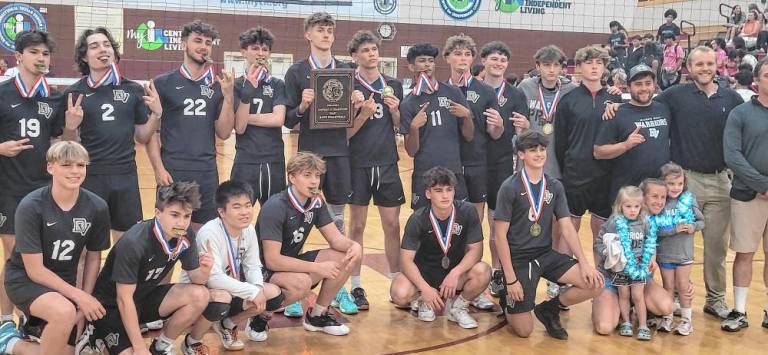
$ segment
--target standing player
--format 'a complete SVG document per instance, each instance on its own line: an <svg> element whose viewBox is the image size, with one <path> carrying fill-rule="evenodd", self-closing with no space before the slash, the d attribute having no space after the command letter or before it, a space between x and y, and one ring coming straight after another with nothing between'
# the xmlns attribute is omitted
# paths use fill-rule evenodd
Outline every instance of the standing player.
<svg viewBox="0 0 768 355"><path fill-rule="evenodd" d="M304 298L315 285L322 283L314 307L305 313L303 325L307 331L320 331L333 335L345 335L349 333L349 327L339 323L328 311L331 301L345 282L354 266L361 258L362 250L359 244L343 236L336 227L322 199L319 195L320 177L325 171L325 164L319 156L306 152L299 152L287 163L288 189L270 198L260 211L256 227L261 249L263 262L266 268L264 280L280 287L285 295L286 303L295 302ZM301 252L313 227L317 227L330 248Z"/></svg>
<svg viewBox="0 0 768 355"><path fill-rule="evenodd" d="M266 325L266 320L257 316L267 311L273 311L280 306L284 297L277 286L263 282L262 270L258 240L252 223L253 217L253 191L247 183L231 180L221 184L216 191L215 199L219 217L204 224L197 235L197 245L199 249L210 254L214 260L210 277L206 284L212 299L210 310L220 310L218 319L201 318L194 325L186 340L190 344L199 343L212 324L226 350L242 350L245 346L238 338L237 324L250 319L247 335L252 341L266 341L267 331L258 325ZM190 283L191 279L186 271L182 271L181 282Z"/></svg>
<svg viewBox="0 0 768 355"><path fill-rule="evenodd" d="M146 144L158 126L162 112L159 96L152 83L143 88L139 84L122 78L118 65L120 58L119 45L105 27L83 30L76 44L76 66L84 77L64 91L73 107L65 112L63 106L59 111L65 118L64 139L79 140L89 152L91 159L83 186L103 198L110 207L113 240L117 240L126 230L143 218L135 157L134 139L142 144Z"/></svg>
<svg viewBox="0 0 768 355"><path fill-rule="evenodd" d="M103 269L97 280L94 295L106 309L106 315L93 323L83 334L78 344L78 352L87 347L105 347L110 355L145 354L174 354L173 346L174 340L202 316L209 319L221 315L213 301L209 307L209 292L204 285L209 279L213 261L209 253L198 253L194 231L189 227L193 210L200 206L200 194L196 183L176 182L158 189L154 218L136 224L127 231L110 251ZM142 337L139 324L159 319L166 319L161 334L154 339L148 350ZM192 284L160 284L164 277L172 272L179 259ZM201 343L190 344L186 336L182 344L182 354L208 354L207 347Z"/></svg>
<svg viewBox="0 0 768 355"><path fill-rule="evenodd" d="M621 97L609 94L600 81L609 58L606 50L597 46L587 46L576 51L575 59L581 73L582 79L581 85L564 96L558 107L555 119L558 123L554 126L555 136L555 155L562 173L562 180L567 196L567 201L576 231L579 230L581 218L588 209L591 214L591 227L593 239L597 237L601 226L611 214L611 201L609 201L610 183L609 166L607 162L596 160L594 156L595 139L601 124L605 106L611 103L621 101Z"/></svg>
<svg viewBox="0 0 768 355"><path fill-rule="evenodd" d="M304 20L304 38L309 42L311 56L292 65L285 75L287 111L285 122L286 127L291 128L300 123L298 150L312 152L322 157L328 168L321 181L321 188L337 228L344 234L344 209L352 194L350 162L346 128L315 130L310 129L309 118L315 93L310 87L310 72L317 69L334 69L349 68L347 64L337 61L332 55L331 50L335 37L334 33L336 24L334 18L326 12L316 12ZM358 312L358 308L343 286L334 301L343 313L354 314ZM356 108L362 100L362 93L356 92L351 95ZM287 310L290 317L302 314L295 304Z"/></svg>
<svg viewBox="0 0 768 355"><path fill-rule="evenodd" d="M195 211L192 220L194 229L217 216L213 200L213 195L218 185L218 174L216 164L215 137L226 140L230 135L234 126L233 85L233 74L222 70L221 76L215 77L212 66L209 62L214 40L218 39L219 34L211 25L196 20L182 27L181 36L181 47L184 52L184 59L180 68L159 76L154 80L164 111L164 115L159 134L155 134L147 145L147 151L155 173L156 182L160 186L167 186L176 181L194 181L199 184L201 196L201 207Z"/></svg>
<svg viewBox="0 0 768 355"><path fill-rule="evenodd" d="M500 267L495 247L493 230L495 224L493 216L496 206L498 190L503 182L514 173L515 161L514 141L517 135L528 129L530 124L526 116L530 114L524 94L519 89L508 83L505 79L505 74L511 55L511 51L503 42L494 41L484 45L480 52L481 62L484 66L484 82L494 88L498 105L498 109L504 125L503 135L498 139L488 141L487 151L488 219L490 231L489 244L493 269L498 271ZM501 280L500 276L494 279Z"/></svg>
<svg viewBox="0 0 768 355"><path fill-rule="evenodd" d="M423 321L434 321L436 312L449 305L449 320L466 329L476 328L479 324L468 314L468 307L471 301L484 291L490 280L490 267L481 260L483 251L482 238L482 224L473 206L465 201L454 201L456 179L453 172L443 167L434 167L423 174L425 193L431 204L418 209L409 217L402 243L401 252L403 272L393 280L390 291L393 302L401 307L407 307L418 297L418 318Z"/></svg>
<svg viewBox="0 0 768 355"><path fill-rule="evenodd" d="M414 86L410 94L401 105L401 119L400 132L405 135L405 148L408 155L414 158L414 170L412 174L412 195L411 208L415 210L429 204L426 200L422 174L433 167L444 166L456 174L457 182L455 192L455 199L466 200L466 187L461 169L460 141L473 141L475 129L469 105L459 89L449 85L438 83L434 75L436 58L439 50L427 42L411 46L407 55L410 70L415 74Z"/></svg>
<svg viewBox="0 0 768 355"><path fill-rule="evenodd" d="M397 166L398 156L395 138L395 130L400 124L400 112L399 108L403 95L402 83L379 72L378 68L380 40L371 31L357 31L348 45L349 52L357 65L356 87L367 99L362 104L361 109L355 120L355 125L348 129L350 160L352 168L352 192L350 215L350 237L362 247L369 203L372 198L379 211L384 238L385 249L391 278L399 271L399 238L400 228L399 217L400 207L405 201L404 193ZM360 280L361 262L355 265L351 277L351 294L359 310L365 310L370 307Z"/></svg>
<svg viewBox="0 0 768 355"><path fill-rule="evenodd" d="M502 305L512 332L521 337L528 337L533 331L532 311L545 326L548 334L557 339L567 339L568 335L560 322L559 313L561 307L577 304L601 294L603 281L601 274L590 265L583 252L578 235L570 219L564 189L561 183L543 171L547 157L546 148L548 143L542 134L535 131L528 131L519 136L517 141L518 159L523 162L521 171L504 182L500 188L498 206L495 216L496 245L505 278L506 294L502 299ZM536 290L540 276L550 281L574 285L552 299L535 305ZM566 242L577 258L553 251L551 237L552 225L555 221L559 224Z"/></svg>
<svg viewBox="0 0 768 355"><path fill-rule="evenodd" d="M60 95L49 87L45 77L49 67L55 44L47 33L39 31L25 31L17 35L15 42L15 58L18 62L17 73L13 78L0 84L0 165L0 239L2 243L4 256L3 263L10 257L14 244L14 219L16 208L22 198L30 192L48 183L50 178L46 171L45 155L50 145L50 137L60 135L62 122L52 117L57 104L60 100ZM8 299L4 290L4 283L0 282L0 323L13 322L13 305Z"/></svg>
<svg viewBox="0 0 768 355"><path fill-rule="evenodd" d="M40 337L40 344L22 341L11 323L5 323L0 329L0 349L9 354L55 354L65 352L71 353L76 340L77 326L85 320L94 321L105 315L105 308L91 295L100 267L101 251L109 248L109 211L105 202L96 195L82 188L88 162L88 153L79 143L64 141L52 145L46 154L47 170L53 177L51 185L37 189L29 194L19 203L16 213L16 244L5 271L5 287L11 301L27 316L41 319L47 323ZM85 258L81 288L77 288L78 264L85 248Z"/></svg>
<svg viewBox="0 0 768 355"><path fill-rule="evenodd" d="M237 111L235 124L236 136L236 153L231 175L232 179L249 183L255 191L254 201L258 200L261 205L272 195L285 189L285 168L284 147L281 128L285 119L285 85L281 79L269 75L268 62L275 38L268 29L256 26L239 35L241 53L246 60L246 73L235 81L234 92Z"/></svg>

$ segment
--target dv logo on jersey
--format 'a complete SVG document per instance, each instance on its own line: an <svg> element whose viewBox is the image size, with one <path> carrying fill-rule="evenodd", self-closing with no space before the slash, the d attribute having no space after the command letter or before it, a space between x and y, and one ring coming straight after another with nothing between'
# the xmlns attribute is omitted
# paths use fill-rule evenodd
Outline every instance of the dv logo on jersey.
<svg viewBox="0 0 768 355"><path fill-rule="evenodd" d="M130 94L126 92L123 90L113 90L113 97L114 101L117 101L125 103L129 100Z"/></svg>
<svg viewBox="0 0 768 355"><path fill-rule="evenodd" d="M472 101L470 102L476 103L479 99L479 95L474 91L467 91L467 100Z"/></svg>
<svg viewBox="0 0 768 355"><path fill-rule="evenodd" d="M86 220L88 219L82 218L73 218L73 227L72 232L81 234L81 236L85 236L90 228L91 227L91 223Z"/></svg>
<svg viewBox="0 0 768 355"><path fill-rule="evenodd" d="M439 105L439 107L450 108L450 104L448 98L446 97L438 97Z"/></svg>
<svg viewBox="0 0 768 355"><path fill-rule="evenodd" d="M453 234L457 236L458 236L461 234L463 227L463 226L457 223L454 223L453 230Z"/></svg>
<svg viewBox="0 0 768 355"><path fill-rule="evenodd" d="M2 227L5 223L7 221L7 217L1 213L0 214L0 227Z"/></svg>
<svg viewBox="0 0 768 355"><path fill-rule="evenodd" d="M209 97L207 98L211 99L215 91L208 86L206 85L200 85L201 91L201 95L204 96Z"/></svg>
<svg viewBox="0 0 768 355"><path fill-rule="evenodd" d="M265 85L264 87L263 85L263 95L272 98L274 93L274 92L273 88L269 85Z"/></svg>
<svg viewBox="0 0 768 355"><path fill-rule="evenodd" d="M46 119L50 119L50 118L52 114L53 110L48 103L38 101L38 114L43 115Z"/></svg>

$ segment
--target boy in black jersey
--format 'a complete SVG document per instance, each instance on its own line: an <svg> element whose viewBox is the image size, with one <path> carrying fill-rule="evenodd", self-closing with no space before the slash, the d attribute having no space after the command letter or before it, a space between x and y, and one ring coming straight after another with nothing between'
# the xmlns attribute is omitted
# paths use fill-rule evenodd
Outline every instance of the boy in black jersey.
<svg viewBox="0 0 768 355"><path fill-rule="evenodd" d="M357 65L356 82L355 88L363 93L367 99L363 101L353 127L346 130L349 140L352 175L352 195L350 213L350 237L362 246L369 204L372 197L379 211L384 238L385 252L389 266L390 277L399 271L399 238L400 228L399 217L400 207L405 201L404 193L397 166L398 156L395 138L395 130L400 124L400 112L399 108L403 95L402 83L378 71L380 40L371 31L357 31L348 45L349 52ZM351 277L351 293L359 309L364 310L370 308L360 281L361 263L357 263Z"/></svg>
<svg viewBox="0 0 768 355"><path fill-rule="evenodd" d="M581 218L588 209L591 215L590 223L593 239L597 237L601 226L611 214L610 187L610 167L608 162L595 159L593 152L595 141L602 122L605 105L622 100L620 96L610 94L600 81L609 57L606 49L596 46L587 46L576 51L575 59L582 76L581 85L564 95L556 109L554 130L556 158L562 174L562 181L566 191L569 208L576 231L580 226Z"/></svg>
<svg viewBox="0 0 768 355"><path fill-rule="evenodd" d="M568 335L560 323L559 317L560 307L576 304L599 295L602 290L603 280L601 274L591 266L584 255L578 236L569 217L568 206L562 184L543 172L547 155L547 141L542 133L531 130L520 135L517 140L518 159L523 165L521 171L506 180L500 188L495 215L496 248L502 265L507 292L501 299L508 323L515 334L521 337L528 337L533 331L532 309L538 320L544 324L549 335L558 339L567 339ZM535 306L536 290L541 276L552 282L574 285L559 295ZM576 259L553 250L551 233L554 220L560 227L566 242L575 255Z"/></svg>
<svg viewBox="0 0 768 355"><path fill-rule="evenodd" d="M499 139L488 141L487 146L488 221L490 230L489 244L493 269L498 271L500 268L494 242L494 226L493 215L496 208L497 197L500 186L506 179L514 173L515 163L515 154L514 141L517 135L528 129L530 125L528 118L529 110L526 98L523 92L505 80L505 74L511 55L511 51L507 45L499 41L493 41L484 45L480 52L481 62L484 66L484 82L494 89L498 105L498 111L503 121L504 131Z"/></svg>
<svg viewBox="0 0 768 355"><path fill-rule="evenodd" d="M408 219L401 247L401 264L404 271L393 280L390 291L391 298L395 304L401 307L408 307L417 298L418 318L423 321L434 321L436 312L449 305L449 320L458 323L463 329L477 328L477 322L468 314L468 307L471 301L484 291L490 280L490 267L482 261L483 246L482 225L472 204L464 201L454 201L456 180L453 172L443 167L434 167L424 173L423 177L426 188L425 193L431 204L415 211Z"/></svg>
<svg viewBox="0 0 768 355"><path fill-rule="evenodd" d="M285 85L282 80L269 74L268 62L275 37L268 29L256 26L239 35L241 53L246 60L246 73L235 80L234 93L237 110L235 123L236 137L236 155L230 179L248 182L255 192L254 201L258 200L261 205L271 196L285 189L285 168L284 147L281 128L285 120Z"/></svg>
<svg viewBox="0 0 768 355"><path fill-rule="evenodd" d="M40 337L40 344L21 341L12 323L5 323L0 329L1 336L0 351L9 354L53 354L73 351L76 339L77 325L86 320L95 321L105 315L105 309L98 300L91 295L99 270L102 251L110 247L109 232L110 228L108 207L102 198L80 187L86 175L88 152L79 143L63 141L52 145L46 154L47 170L53 177L51 185L37 189L26 196L18 206L15 220L16 244L5 271L5 287L11 301L29 317L41 319L47 323ZM86 249L81 288L76 287L79 261L84 248Z"/></svg>
<svg viewBox="0 0 768 355"><path fill-rule="evenodd" d="M434 77L435 59L438 54L438 49L430 44L422 43L413 46L409 49L407 57L409 68L416 76L411 93L400 105L401 119L400 132L405 135L405 148L409 156L414 157L414 170L412 174L412 195L411 208L415 210L429 204L424 194L425 189L422 177L424 172L435 166L443 166L454 172L457 180L455 198L459 200L466 199L466 188L462 172L462 163L460 153L461 140L468 142L473 141L475 128L466 98L458 88L438 82Z"/></svg>
<svg viewBox="0 0 768 355"><path fill-rule="evenodd" d="M349 327L339 323L328 311L331 301L345 282L351 271L362 255L362 250L359 244L343 236L336 227L323 200L319 195L320 177L325 171L325 162L316 154L305 152L299 152L287 163L288 188L281 193L270 198L260 211L256 226L265 273L264 281L277 285L282 289L286 304L300 300L307 296L313 286L322 283L314 307L305 312L303 326L307 331L321 331L333 335L345 335L349 333ZM309 251L302 253L302 249L313 227L317 227L330 248Z"/></svg>
<svg viewBox="0 0 768 355"><path fill-rule="evenodd" d="M60 107L59 114L65 116L64 139L80 141L89 152L91 158L86 179L83 186L103 198L110 207L113 240L119 239L123 232L143 218L135 159L134 140L145 145L159 125L162 109L159 96L152 83L144 87L135 82L122 78L118 65L120 60L119 45L105 27L83 30L76 44L76 65L83 78L66 89L64 93L69 105Z"/></svg>
<svg viewBox="0 0 768 355"><path fill-rule="evenodd" d="M216 165L215 137L224 140L229 137L233 129L235 112L233 104L233 73L223 70L220 76L215 76L212 65L208 63L214 40L218 39L218 32L209 24L196 20L184 26L181 32L181 46L184 53L184 59L180 68L158 76L154 81L164 109L160 132L155 134L147 145L147 152L154 170L157 186L167 186L176 181L194 181L199 184L201 195L201 207L194 212L192 220L194 229L217 216L213 196L218 185L218 173Z"/></svg>
<svg viewBox="0 0 768 355"><path fill-rule="evenodd" d="M3 247L3 265L10 256L14 243L14 217L17 206L23 197L34 190L49 183L50 177L46 171L45 155L50 145L50 138L61 134L62 122L52 115L60 100L60 94L49 87L45 78L55 44L47 33L38 31L26 31L18 34L15 43L15 57L18 63L16 67L18 73L12 78L0 84L0 237ZM2 282L0 282L0 323L13 322L13 305L6 296Z"/></svg>
<svg viewBox="0 0 768 355"><path fill-rule="evenodd" d="M112 248L96 283L94 295L106 308L106 316L92 323L78 342L78 352L87 347L105 348L109 354L173 354L173 342L180 335L201 316L210 317L204 310L209 303L209 291L204 285L209 280L213 259L209 254L204 252L198 253L194 232L190 226L192 211L200 206L200 194L196 183L186 182L176 182L158 189L154 218L139 223L130 228ZM161 334L154 339L148 350L141 335L139 324L165 318ZM160 284L164 277L173 271L175 264L179 259L191 283L177 284ZM187 335L182 343L182 354L208 354L208 348L202 343L189 344Z"/></svg>

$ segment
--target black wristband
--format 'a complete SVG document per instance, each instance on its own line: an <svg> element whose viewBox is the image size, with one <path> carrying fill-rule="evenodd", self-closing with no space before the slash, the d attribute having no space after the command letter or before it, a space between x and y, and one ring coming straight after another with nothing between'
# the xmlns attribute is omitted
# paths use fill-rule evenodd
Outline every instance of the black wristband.
<svg viewBox="0 0 768 355"><path fill-rule="evenodd" d="M506 283L506 286L511 286L519 282L519 278L514 281L510 283Z"/></svg>

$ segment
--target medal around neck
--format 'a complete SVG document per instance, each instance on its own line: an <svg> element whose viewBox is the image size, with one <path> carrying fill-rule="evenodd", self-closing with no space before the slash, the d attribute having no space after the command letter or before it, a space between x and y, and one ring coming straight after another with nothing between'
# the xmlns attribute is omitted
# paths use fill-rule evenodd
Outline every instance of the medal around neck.
<svg viewBox="0 0 768 355"><path fill-rule="evenodd" d="M394 89L390 86L385 86L382 90L382 95L383 97L390 96L394 96L395 94L395 93Z"/></svg>

